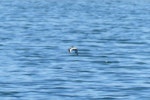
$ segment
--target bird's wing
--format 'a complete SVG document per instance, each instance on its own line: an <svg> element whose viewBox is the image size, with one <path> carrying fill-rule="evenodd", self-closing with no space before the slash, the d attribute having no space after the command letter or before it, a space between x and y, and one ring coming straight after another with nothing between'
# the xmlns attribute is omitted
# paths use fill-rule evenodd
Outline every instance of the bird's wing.
<svg viewBox="0 0 150 100"><path fill-rule="evenodd" d="M78 51L79 50L75 49L75 52L78 56Z"/></svg>
<svg viewBox="0 0 150 100"><path fill-rule="evenodd" d="M69 54L70 52L70 47L68 50Z"/></svg>

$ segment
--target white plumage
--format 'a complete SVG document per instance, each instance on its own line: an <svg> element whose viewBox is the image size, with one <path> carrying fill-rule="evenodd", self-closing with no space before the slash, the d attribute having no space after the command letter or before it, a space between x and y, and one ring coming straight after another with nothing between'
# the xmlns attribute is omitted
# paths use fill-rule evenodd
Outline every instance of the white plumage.
<svg viewBox="0 0 150 100"><path fill-rule="evenodd" d="M73 50L78 56L78 49L75 47L73 46L68 49L68 50L70 54Z"/></svg>

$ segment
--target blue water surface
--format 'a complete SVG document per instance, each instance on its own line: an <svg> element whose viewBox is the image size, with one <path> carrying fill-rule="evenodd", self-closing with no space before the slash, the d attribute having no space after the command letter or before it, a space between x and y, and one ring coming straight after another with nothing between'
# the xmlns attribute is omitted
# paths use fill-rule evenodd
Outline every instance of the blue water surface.
<svg viewBox="0 0 150 100"><path fill-rule="evenodd" d="M0 100L150 100L150 25L150 0L0 0ZM74 53L68 54L68 48L72 46L76 46L79 51L79 55L77 57Z"/></svg>

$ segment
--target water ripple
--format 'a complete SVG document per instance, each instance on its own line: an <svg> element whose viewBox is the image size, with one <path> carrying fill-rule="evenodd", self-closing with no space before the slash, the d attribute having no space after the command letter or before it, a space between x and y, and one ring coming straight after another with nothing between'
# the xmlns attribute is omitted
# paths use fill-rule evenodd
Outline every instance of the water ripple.
<svg viewBox="0 0 150 100"><path fill-rule="evenodd" d="M18 0L1 0L0 7L0 34L0 72L1 78L0 87L0 100L29 100L27 99L35 100L63 100L124 100L128 99L135 100L149 100L150 84L149 77L150 71L149 50L150 38L149 31L150 33L149 13L149 6L150 2L147 0L121 1L115 0L111 1L87 0L76 0L76 2L69 0L62 0L58 2L57 0L25 0L21 2ZM68 48L71 46L75 46L79 49L79 54L78 56L73 53L68 53Z"/></svg>

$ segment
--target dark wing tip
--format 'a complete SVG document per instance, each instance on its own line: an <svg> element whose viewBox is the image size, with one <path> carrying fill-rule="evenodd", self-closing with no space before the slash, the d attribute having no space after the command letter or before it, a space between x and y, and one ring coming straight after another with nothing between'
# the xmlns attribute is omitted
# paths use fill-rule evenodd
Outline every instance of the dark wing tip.
<svg viewBox="0 0 150 100"><path fill-rule="evenodd" d="M75 52L78 56L78 50L76 48Z"/></svg>
<svg viewBox="0 0 150 100"><path fill-rule="evenodd" d="M70 52L70 47L68 50L69 54Z"/></svg>

